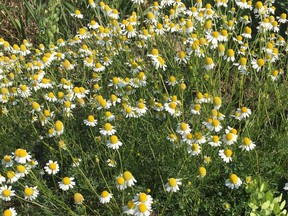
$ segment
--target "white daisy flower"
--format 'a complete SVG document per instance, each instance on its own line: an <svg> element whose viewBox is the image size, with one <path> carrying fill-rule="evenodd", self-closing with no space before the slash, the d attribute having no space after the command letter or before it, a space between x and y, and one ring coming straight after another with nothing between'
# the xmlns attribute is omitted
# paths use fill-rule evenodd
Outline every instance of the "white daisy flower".
<svg viewBox="0 0 288 216"><path fill-rule="evenodd" d="M101 195L99 197L101 203L104 204L109 203L113 195L108 192L109 191L103 190L105 191L102 191Z"/></svg>
<svg viewBox="0 0 288 216"><path fill-rule="evenodd" d="M183 185L182 184L181 180L177 178L176 179L174 178L169 178L168 181L165 186L166 190L166 191L171 192L177 192L179 190L179 186Z"/></svg>
<svg viewBox="0 0 288 216"><path fill-rule="evenodd" d="M235 189L233 188L237 189L241 186L242 182L240 178L235 174L231 174L229 178L230 179L226 179L225 184L228 187L232 189Z"/></svg>
<svg viewBox="0 0 288 216"><path fill-rule="evenodd" d="M63 181L58 182L60 189L63 189L61 190L66 191L74 187L75 186L74 177L65 177L61 180Z"/></svg>

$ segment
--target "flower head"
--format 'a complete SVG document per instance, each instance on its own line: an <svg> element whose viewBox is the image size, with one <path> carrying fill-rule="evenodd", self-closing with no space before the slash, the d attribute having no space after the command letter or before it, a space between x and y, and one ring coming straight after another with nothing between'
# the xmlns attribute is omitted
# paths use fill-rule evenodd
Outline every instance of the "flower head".
<svg viewBox="0 0 288 216"><path fill-rule="evenodd" d="M166 191L171 192L177 192L179 190L179 186L183 184L182 183L180 180L181 179L169 178L168 181L165 186L166 187Z"/></svg>
<svg viewBox="0 0 288 216"><path fill-rule="evenodd" d="M74 177L65 177L61 180L63 181L58 182L60 189L62 189L64 191L70 190L69 189L74 187L75 186Z"/></svg>
<svg viewBox="0 0 288 216"><path fill-rule="evenodd" d="M232 189L235 189L233 188L237 189L241 186L242 182L240 178L235 174L231 174L229 178L229 179L226 180L225 183L226 186Z"/></svg>

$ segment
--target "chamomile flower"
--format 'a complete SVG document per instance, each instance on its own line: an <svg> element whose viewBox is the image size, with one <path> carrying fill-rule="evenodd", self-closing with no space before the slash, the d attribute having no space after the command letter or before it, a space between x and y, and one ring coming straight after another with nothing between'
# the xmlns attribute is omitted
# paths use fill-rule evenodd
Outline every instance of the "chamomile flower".
<svg viewBox="0 0 288 216"><path fill-rule="evenodd" d="M108 159L107 162L109 167L113 167L113 168L117 166L117 162L113 159Z"/></svg>
<svg viewBox="0 0 288 216"><path fill-rule="evenodd" d="M83 195L80 193L75 193L73 197L75 205L76 204L77 205L81 205L83 203L84 199Z"/></svg>
<svg viewBox="0 0 288 216"><path fill-rule="evenodd" d="M135 178L133 176L131 172L127 171L126 170L123 174L124 180L125 178L125 183L128 187L132 187L137 182Z"/></svg>
<svg viewBox="0 0 288 216"><path fill-rule="evenodd" d="M211 157L209 155L205 155L204 158L204 163L207 164L211 163Z"/></svg>
<svg viewBox="0 0 288 216"><path fill-rule="evenodd" d="M210 141L207 143L213 147L217 147L220 146L222 142L221 143L220 139L218 135L215 135L213 136L208 140Z"/></svg>
<svg viewBox="0 0 288 216"><path fill-rule="evenodd" d="M222 101L220 97L214 97L213 100L214 109L219 110L219 109L221 106L222 105Z"/></svg>
<svg viewBox="0 0 288 216"><path fill-rule="evenodd" d="M105 123L105 126L104 124L103 128L100 129L100 133L103 135L107 136L108 135L112 135L116 133L116 130L114 129L114 125L113 127L110 123Z"/></svg>
<svg viewBox="0 0 288 216"><path fill-rule="evenodd" d="M135 109L136 115L139 117L143 116L147 111L148 110L145 104L144 103L140 101Z"/></svg>
<svg viewBox="0 0 288 216"><path fill-rule="evenodd" d="M164 104L164 108L171 116L176 117L181 115L181 111L179 105L178 107L177 102L171 101L170 103L168 102Z"/></svg>
<svg viewBox="0 0 288 216"><path fill-rule="evenodd" d="M11 170L9 170L6 172L7 182L8 183L13 183L19 180L20 176L18 174Z"/></svg>
<svg viewBox="0 0 288 216"><path fill-rule="evenodd" d="M195 138L195 143L200 144L204 144L206 142L206 138L204 134L203 136L201 132L195 132L194 136Z"/></svg>
<svg viewBox="0 0 288 216"><path fill-rule="evenodd" d="M235 119L241 120L247 118L251 115L252 111L251 113L251 109L248 108L244 106L244 107L239 108L235 111L240 113L240 116L237 118Z"/></svg>
<svg viewBox="0 0 288 216"><path fill-rule="evenodd" d="M134 215L135 209L135 204L133 200L130 200L126 203L128 204L124 206L123 209L123 213L129 215Z"/></svg>
<svg viewBox="0 0 288 216"><path fill-rule="evenodd" d="M242 143L243 144L238 147L241 148L243 150L249 151L254 149L256 147L255 143L251 141L248 137L245 137L242 142Z"/></svg>
<svg viewBox="0 0 288 216"><path fill-rule="evenodd" d="M24 192L24 196L25 200L32 201L36 199L39 194L39 189L38 191L37 186L33 187L29 187L26 185L23 192Z"/></svg>
<svg viewBox="0 0 288 216"><path fill-rule="evenodd" d="M196 143L191 143L193 144L188 145L187 150L187 152L193 156L196 156L200 154L201 152L201 147L200 145Z"/></svg>
<svg viewBox="0 0 288 216"><path fill-rule="evenodd" d="M165 71L167 66L164 59L161 57L159 56L155 58L154 57L152 63L155 68L158 69L160 68L161 69L164 71Z"/></svg>
<svg viewBox="0 0 288 216"><path fill-rule="evenodd" d="M63 134L64 132L64 126L62 122L63 121L57 120L54 125L55 131L56 134L59 135Z"/></svg>
<svg viewBox="0 0 288 216"><path fill-rule="evenodd" d="M5 155L2 160L3 161L1 161L3 166L6 167L11 167L13 164L13 156L7 155Z"/></svg>
<svg viewBox="0 0 288 216"><path fill-rule="evenodd" d="M242 182L240 178L235 174L231 174L229 178L230 179L226 179L225 184L228 187L232 189L235 189L233 188L237 189L241 186Z"/></svg>
<svg viewBox="0 0 288 216"><path fill-rule="evenodd" d="M102 191L100 196L99 197L100 202L103 204L109 203L113 195L107 191L105 190L103 191Z"/></svg>
<svg viewBox="0 0 288 216"><path fill-rule="evenodd" d="M208 57L206 57L205 62L205 66L203 67L207 70L210 70L214 68L215 67L215 63L214 63L212 58Z"/></svg>
<svg viewBox="0 0 288 216"><path fill-rule="evenodd" d="M0 188L0 199L2 199L4 201L10 201L11 199L11 197L15 196L15 192L16 191L12 190L12 186L9 186L5 185L1 187Z"/></svg>
<svg viewBox="0 0 288 216"><path fill-rule="evenodd" d="M206 176L207 172L205 167L199 167L198 169L198 173L200 178L204 178Z"/></svg>
<svg viewBox="0 0 288 216"><path fill-rule="evenodd" d="M233 134L235 133L227 132L229 133L224 134L222 137L223 142L227 145L231 145L237 141L237 135Z"/></svg>
<svg viewBox="0 0 288 216"><path fill-rule="evenodd" d="M151 213L149 208L146 204L142 203L141 203L135 207L134 215L137 216L149 216Z"/></svg>
<svg viewBox="0 0 288 216"><path fill-rule="evenodd" d="M20 149L20 148L16 150L14 154L14 159L17 163L24 164L29 161L30 161L32 156L24 149Z"/></svg>
<svg viewBox="0 0 288 216"><path fill-rule="evenodd" d="M70 14L71 16L77 18L82 19L83 17L83 15L80 10L75 10L75 12Z"/></svg>
<svg viewBox="0 0 288 216"><path fill-rule="evenodd" d="M125 185L125 180L122 176L118 176L116 179L116 185L117 189L121 190L125 190L127 187L126 183Z"/></svg>
<svg viewBox="0 0 288 216"><path fill-rule="evenodd" d="M176 134L172 133L170 134L165 138L168 140L172 142L172 143L176 143L178 140L178 138Z"/></svg>
<svg viewBox="0 0 288 216"><path fill-rule="evenodd" d="M88 126L95 127L97 125L97 121L94 117L93 115L89 115L87 119L84 120L84 124Z"/></svg>
<svg viewBox="0 0 288 216"><path fill-rule="evenodd" d="M29 87L28 86L23 84L24 85L20 85L17 92L18 92L18 93L21 97L26 98L30 97L32 93Z"/></svg>
<svg viewBox="0 0 288 216"><path fill-rule="evenodd" d="M171 192L176 192L181 189L178 187L182 185L182 184L181 180L177 178L176 179L174 178L169 178L168 181L165 186L166 191Z"/></svg>
<svg viewBox="0 0 288 216"><path fill-rule="evenodd" d="M233 153L231 149L222 149L221 151L220 149L218 154L225 163L228 163L232 161L232 155Z"/></svg>
<svg viewBox="0 0 288 216"><path fill-rule="evenodd" d="M111 148L115 150L119 149L122 145L122 144L121 140L120 142L117 136L115 135L111 135L113 136L110 136L108 141L107 142L106 146L109 148Z"/></svg>
<svg viewBox="0 0 288 216"><path fill-rule="evenodd" d="M181 135L186 135L190 133L191 131L190 125L188 123L182 122L178 124L176 131L178 133Z"/></svg>
<svg viewBox="0 0 288 216"><path fill-rule="evenodd" d="M61 190L62 189L64 191L66 191L74 187L75 186L74 177L65 177L61 180L63 181L58 182L58 184Z"/></svg>
<svg viewBox="0 0 288 216"><path fill-rule="evenodd" d="M52 174L53 175L57 174L59 171L59 166L56 160L55 162L51 160L49 160L49 161L44 168L45 172L50 175Z"/></svg>
<svg viewBox="0 0 288 216"><path fill-rule="evenodd" d="M174 59L175 59L175 60L178 64L185 63L186 64L189 59L189 55L188 57L187 55L184 51L180 51Z"/></svg>
<svg viewBox="0 0 288 216"><path fill-rule="evenodd" d="M220 123L219 120L215 119L212 120L212 121L207 124L206 123L206 127L209 131L213 131L218 132L222 129L222 127Z"/></svg>
<svg viewBox="0 0 288 216"><path fill-rule="evenodd" d="M243 33L240 35L244 37L244 38L248 38L248 39L252 38L251 33L252 35L252 29L250 27L246 26Z"/></svg>
<svg viewBox="0 0 288 216"><path fill-rule="evenodd" d="M17 213L15 209L13 208L8 208L10 209L6 209L3 213L3 216L17 216Z"/></svg>
<svg viewBox="0 0 288 216"><path fill-rule="evenodd" d="M152 199L151 195L146 195L148 194L141 192L143 193L138 193L134 196L133 200L136 205L138 206L142 203L146 205L149 210L151 210L151 206L153 202L153 197Z"/></svg>
<svg viewBox="0 0 288 216"><path fill-rule="evenodd" d="M29 171L29 167L27 166L26 166L19 164L19 166L18 164L16 168L17 172L16 170L16 175L18 175L19 179L21 177L25 177L25 175L27 175Z"/></svg>
<svg viewBox="0 0 288 216"><path fill-rule="evenodd" d="M200 115L201 107L201 105L199 104L194 104L193 106L192 104L191 113L196 115Z"/></svg>

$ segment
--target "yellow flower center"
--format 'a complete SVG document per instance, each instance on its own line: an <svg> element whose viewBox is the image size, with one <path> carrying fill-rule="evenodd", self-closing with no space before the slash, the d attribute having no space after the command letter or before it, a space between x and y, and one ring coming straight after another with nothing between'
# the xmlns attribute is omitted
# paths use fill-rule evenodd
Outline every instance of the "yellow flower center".
<svg viewBox="0 0 288 216"><path fill-rule="evenodd" d="M123 174L124 179L127 181L131 180L133 177L131 173L132 172L127 171L126 170Z"/></svg>
<svg viewBox="0 0 288 216"><path fill-rule="evenodd" d="M21 85L20 88L22 91L26 91L27 90L27 86L25 85Z"/></svg>
<svg viewBox="0 0 288 216"><path fill-rule="evenodd" d="M10 162L11 161L11 157L9 155L5 155L4 158L3 158L6 163Z"/></svg>
<svg viewBox="0 0 288 216"><path fill-rule="evenodd" d="M246 27L245 30L246 35L247 34L251 34L252 33L252 29L250 27Z"/></svg>
<svg viewBox="0 0 288 216"><path fill-rule="evenodd" d="M233 134L232 133L228 133L227 135L226 133L226 139L229 141L233 139Z"/></svg>
<svg viewBox="0 0 288 216"><path fill-rule="evenodd" d="M230 157L232 156L232 150L228 149L227 148L224 152L225 156Z"/></svg>
<svg viewBox="0 0 288 216"><path fill-rule="evenodd" d="M15 172L11 171L7 171L7 175L6 173L8 179L13 179L11 178L15 177L16 173L15 175Z"/></svg>
<svg viewBox="0 0 288 216"><path fill-rule="evenodd" d="M200 167L198 170L199 175L202 177L204 177L206 174L206 169L204 167Z"/></svg>
<svg viewBox="0 0 288 216"><path fill-rule="evenodd" d="M194 143L193 145L192 143L192 151L197 151L199 148L198 144Z"/></svg>
<svg viewBox="0 0 288 216"><path fill-rule="evenodd" d="M196 96L198 100L199 99L202 99L203 97L202 93L198 92Z"/></svg>
<svg viewBox="0 0 288 216"><path fill-rule="evenodd" d="M234 51L232 49L228 49L227 54L228 57L233 57L234 55Z"/></svg>
<svg viewBox="0 0 288 216"><path fill-rule="evenodd" d="M249 146L251 144L251 140L249 138L245 137L243 140L243 144L246 146Z"/></svg>
<svg viewBox="0 0 288 216"><path fill-rule="evenodd" d="M213 63L213 59L209 57L208 56L205 60L206 64L208 65L212 65Z"/></svg>
<svg viewBox="0 0 288 216"><path fill-rule="evenodd" d="M65 177L65 179L64 177L62 181L64 185L69 185L71 181L69 177Z"/></svg>
<svg viewBox="0 0 288 216"><path fill-rule="evenodd" d="M112 144L116 144L118 141L118 137L116 135L112 135L109 139L110 139L110 141Z"/></svg>
<svg viewBox="0 0 288 216"><path fill-rule="evenodd" d="M17 171L20 173L24 173L26 169L23 165L18 165L17 167Z"/></svg>
<svg viewBox="0 0 288 216"><path fill-rule="evenodd" d="M220 97L214 97L213 99L213 103L216 107L217 106L221 105L222 102Z"/></svg>
<svg viewBox="0 0 288 216"><path fill-rule="evenodd" d="M125 183L125 179L123 177L119 177L117 179L116 178L117 184L122 185Z"/></svg>
<svg viewBox="0 0 288 216"><path fill-rule="evenodd" d="M147 195L144 193L140 193L138 197L140 202L142 202L143 203L147 201Z"/></svg>
<svg viewBox="0 0 288 216"><path fill-rule="evenodd" d="M159 56L158 55L157 59L162 66L166 63L165 62L163 58Z"/></svg>
<svg viewBox="0 0 288 216"><path fill-rule="evenodd" d="M157 49L152 49L151 54L157 56L159 53Z"/></svg>
<svg viewBox="0 0 288 216"><path fill-rule="evenodd" d="M129 209L133 209L135 206L134 202L132 201L134 200L129 200L127 204L127 206Z"/></svg>
<svg viewBox="0 0 288 216"><path fill-rule="evenodd" d="M247 59L245 58L240 58L239 63L240 65L245 66L247 62Z"/></svg>
<svg viewBox="0 0 288 216"><path fill-rule="evenodd" d="M90 122L94 122L95 121L94 116L90 115L88 117L88 121Z"/></svg>
<svg viewBox="0 0 288 216"><path fill-rule="evenodd" d="M212 138L212 141L215 143L219 142L219 137L216 135L215 134Z"/></svg>
<svg viewBox="0 0 288 216"><path fill-rule="evenodd" d="M188 129L188 124L187 124L183 122L180 124L180 129L184 131Z"/></svg>
<svg viewBox="0 0 288 216"><path fill-rule="evenodd" d="M12 211L8 209L4 211L3 216L12 216Z"/></svg>
<svg viewBox="0 0 288 216"><path fill-rule="evenodd" d="M264 65L265 61L262 59L258 59L257 61L257 65L261 67L262 66Z"/></svg>
<svg viewBox="0 0 288 216"><path fill-rule="evenodd" d="M212 35L214 38L218 38L219 36L219 32L215 31L212 33Z"/></svg>
<svg viewBox="0 0 288 216"><path fill-rule="evenodd" d="M145 204L144 203L140 203L138 206L139 213L140 211L142 213L147 211L147 208Z"/></svg>
<svg viewBox="0 0 288 216"><path fill-rule="evenodd" d="M103 191L101 194L101 195L103 198L107 198L109 195L110 194L106 191Z"/></svg>
<svg viewBox="0 0 288 216"><path fill-rule="evenodd" d="M60 131L63 130L63 126L64 127L62 122L58 120L57 122L56 120L55 127L56 131Z"/></svg>
<svg viewBox="0 0 288 216"><path fill-rule="evenodd" d="M49 168L52 170L56 170L57 168L57 164L55 163L51 163L50 165L49 163Z"/></svg>
<svg viewBox="0 0 288 216"><path fill-rule="evenodd" d="M212 125L215 127L219 126L219 121L217 119L213 119L212 121Z"/></svg>
<svg viewBox="0 0 288 216"><path fill-rule="evenodd" d="M104 129L107 131L111 131L112 129L112 125L110 123L106 123L104 126Z"/></svg>
<svg viewBox="0 0 288 216"><path fill-rule="evenodd" d="M11 195L11 191L7 189L6 189L2 191L2 195L5 197L9 197Z"/></svg>
<svg viewBox="0 0 288 216"><path fill-rule="evenodd" d="M145 104L143 103L138 103L138 108L140 109L144 109L145 108Z"/></svg>
<svg viewBox="0 0 288 216"><path fill-rule="evenodd" d="M238 178L236 174L231 174L229 178L230 182L235 185L238 181Z"/></svg>
<svg viewBox="0 0 288 216"><path fill-rule="evenodd" d="M171 109L175 109L177 105L176 104L175 102L171 102L169 105L169 106Z"/></svg>
<svg viewBox="0 0 288 216"><path fill-rule="evenodd" d="M24 192L26 196L32 196L34 191L32 188L27 187L27 188L24 189Z"/></svg>
<svg viewBox="0 0 288 216"><path fill-rule="evenodd" d="M169 178L168 183L170 187L175 187L177 184L177 182L175 178Z"/></svg>
<svg viewBox="0 0 288 216"><path fill-rule="evenodd" d="M194 104L194 110L199 111L200 111L201 107L201 105L200 104L196 104L195 106Z"/></svg>
<svg viewBox="0 0 288 216"><path fill-rule="evenodd" d="M128 25L127 28L128 33L129 32L133 32L134 29L132 25Z"/></svg>
<svg viewBox="0 0 288 216"><path fill-rule="evenodd" d="M82 195L83 194L77 193L75 193L74 196L74 201L76 204L81 203L84 199Z"/></svg>

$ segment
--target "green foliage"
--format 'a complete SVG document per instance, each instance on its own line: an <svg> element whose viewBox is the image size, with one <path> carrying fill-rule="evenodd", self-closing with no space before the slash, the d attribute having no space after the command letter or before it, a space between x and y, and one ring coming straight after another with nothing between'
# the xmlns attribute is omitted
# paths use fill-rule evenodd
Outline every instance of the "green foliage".
<svg viewBox="0 0 288 216"><path fill-rule="evenodd" d="M284 209L286 204L286 200L282 200L282 194L278 195L280 196L275 197L275 193L271 190L266 182L264 182L260 179L261 180L254 180L248 184L245 188L246 192L250 194L250 198L248 201L248 205L251 209L250 215L253 216L272 215L283 216L288 215L286 209Z"/></svg>

